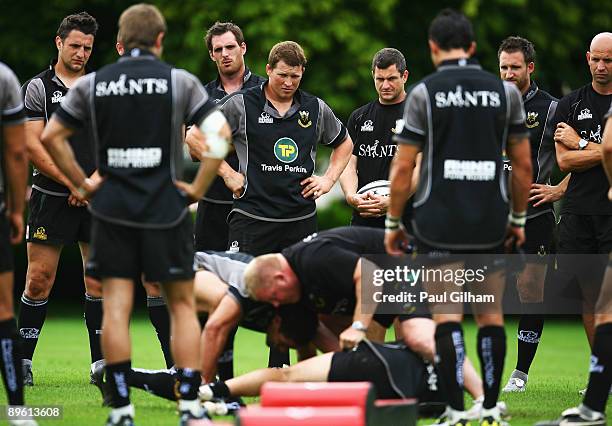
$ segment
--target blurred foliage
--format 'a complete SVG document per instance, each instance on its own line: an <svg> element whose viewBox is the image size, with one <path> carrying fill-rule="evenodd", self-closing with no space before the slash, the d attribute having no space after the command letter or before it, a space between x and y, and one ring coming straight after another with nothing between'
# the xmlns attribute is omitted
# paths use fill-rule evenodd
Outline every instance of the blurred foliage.
<svg viewBox="0 0 612 426"><path fill-rule="evenodd" d="M427 44L427 27L434 15L445 6L463 10L473 20L478 40L478 56L486 69L497 72L496 50L501 40L508 35L521 35L533 41L538 51L538 62L535 76L541 86L557 96L588 82L589 76L584 54L593 35L612 28L612 2L567 0L460 0L417 2L394 0L320 0L316 1L246 0L227 1L155 0L167 19L169 28L163 57L169 62L193 72L205 82L215 78L216 70L205 49L202 35L215 20L230 20L241 25L248 44L247 63L255 73L264 74L268 51L275 42L289 39L297 41L304 47L309 61L302 86L306 90L322 98L345 120L353 109L370 100L374 94L370 71L371 58L376 51L385 46L397 47L405 54L411 74L409 82L413 83L432 71ZM55 54L53 39L62 16L85 9L99 20L100 28L91 62L94 69L116 59L114 47L118 17L123 9L134 2L115 0L29 0L21 2L2 1L0 59L14 68L22 81L39 72Z"/></svg>

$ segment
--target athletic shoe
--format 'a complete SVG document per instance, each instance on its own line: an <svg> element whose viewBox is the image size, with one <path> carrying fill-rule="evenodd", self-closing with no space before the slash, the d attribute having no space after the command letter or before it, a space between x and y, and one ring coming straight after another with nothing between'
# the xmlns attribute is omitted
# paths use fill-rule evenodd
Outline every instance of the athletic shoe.
<svg viewBox="0 0 612 426"><path fill-rule="evenodd" d="M179 426L189 426L192 420L199 420L198 425L206 425L208 424L213 425L213 423L209 422L210 418L207 413L205 409L203 409L200 414L195 414L190 410L181 411L179 414Z"/></svg>
<svg viewBox="0 0 612 426"><path fill-rule="evenodd" d="M484 396L481 396L473 401L473 405L470 409L466 411L466 418L469 420L479 420L481 417L481 413L484 400ZM508 412L506 403L502 401L498 401L496 405L499 411L501 417L504 418L507 416Z"/></svg>
<svg viewBox="0 0 612 426"><path fill-rule="evenodd" d="M573 425L580 426L606 426L606 416L602 413L593 411L581 405L582 406L570 408L564 411L559 419L550 421L545 421L536 423L536 426L569 426Z"/></svg>
<svg viewBox="0 0 612 426"><path fill-rule="evenodd" d="M105 363L106 362L102 359L98 360L91 364L90 371L90 384L96 384L95 380L97 380L95 376L94 371L100 366L104 367Z"/></svg>
<svg viewBox="0 0 612 426"><path fill-rule="evenodd" d="M502 392L525 392L528 378L528 375L518 370L514 370L509 379L506 385L502 390Z"/></svg>
<svg viewBox="0 0 612 426"><path fill-rule="evenodd" d="M113 409L109 415L105 426L134 426L133 418L134 416L134 408L132 404L122 407Z"/></svg>
<svg viewBox="0 0 612 426"><path fill-rule="evenodd" d="M483 418L480 420L480 426L509 426L509 424L499 418L499 419L492 416L488 416Z"/></svg>
<svg viewBox="0 0 612 426"><path fill-rule="evenodd" d="M112 398L108 385L104 380L105 365L103 361L102 363L98 364L95 368L91 373L91 379L93 384L100 390L103 400L102 406L110 406Z"/></svg>
<svg viewBox="0 0 612 426"><path fill-rule="evenodd" d="M22 359L22 363L23 385L26 386L34 386L32 368L32 361L28 359Z"/></svg>
<svg viewBox="0 0 612 426"><path fill-rule="evenodd" d="M434 424L428 426L470 426L470 421L462 416L457 417L452 415L452 410L447 406L445 412L438 418ZM453 416L456 419L452 419ZM458 413L460 412L455 412Z"/></svg>

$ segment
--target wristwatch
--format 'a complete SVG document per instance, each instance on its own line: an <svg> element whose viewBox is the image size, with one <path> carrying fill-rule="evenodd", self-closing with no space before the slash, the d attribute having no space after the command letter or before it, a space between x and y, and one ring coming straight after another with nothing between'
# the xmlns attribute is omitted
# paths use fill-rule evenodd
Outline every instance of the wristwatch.
<svg viewBox="0 0 612 426"><path fill-rule="evenodd" d="M582 150L587 147L588 143L589 142L582 138L580 138L580 140L578 142L579 150Z"/></svg>
<svg viewBox="0 0 612 426"><path fill-rule="evenodd" d="M365 333L367 331L367 327L360 321L354 321L351 326L351 328Z"/></svg>

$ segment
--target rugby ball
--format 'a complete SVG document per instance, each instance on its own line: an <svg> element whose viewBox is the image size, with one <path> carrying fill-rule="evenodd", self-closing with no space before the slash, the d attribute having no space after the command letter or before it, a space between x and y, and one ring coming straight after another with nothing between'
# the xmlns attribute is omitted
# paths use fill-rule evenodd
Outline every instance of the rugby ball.
<svg viewBox="0 0 612 426"><path fill-rule="evenodd" d="M366 193L371 192L376 195L383 196L390 196L390 181L386 180L378 180L369 183L358 189L357 194L362 195Z"/></svg>

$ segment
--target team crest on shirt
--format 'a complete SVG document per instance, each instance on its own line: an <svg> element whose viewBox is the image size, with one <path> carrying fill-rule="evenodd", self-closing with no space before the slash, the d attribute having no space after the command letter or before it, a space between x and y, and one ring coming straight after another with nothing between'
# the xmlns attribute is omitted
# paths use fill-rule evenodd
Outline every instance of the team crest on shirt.
<svg viewBox="0 0 612 426"><path fill-rule="evenodd" d="M540 245L539 249L537 253L539 257L543 257L547 254L546 249L544 245Z"/></svg>
<svg viewBox="0 0 612 426"><path fill-rule="evenodd" d="M38 227L32 237L34 239L36 239L44 241L48 239L45 228L43 227Z"/></svg>
<svg viewBox="0 0 612 426"><path fill-rule="evenodd" d="M59 103L63 101L64 97L63 93L60 91L54 91L51 99L51 103Z"/></svg>
<svg viewBox="0 0 612 426"><path fill-rule="evenodd" d="M373 132L374 130L373 121L371 120L366 120L361 127L361 131L364 132Z"/></svg>
<svg viewBox="0 0 612 426"><path fill-rule="evenodd" d="M540 115L536 112L531 111L527 113L526 123L526 127L529 128L534 128L538 126L539 126L538 115Z"/></svg>
<svg viewBox="0 0 612 426"><path fill-rule="evenodd" d="M312 125L312 121L309 118L309 111L299 111L299 116L298 123L301 127L306 128L310 127Z"/></svg>
<svg viewBox="0 0 612 426"><path fill-rule="evenodd" d="M586 109L581 110L580 114L578 115L577 120L581 120L590 119L592 118L592 114L588 108L584 108Z"/></svg>

